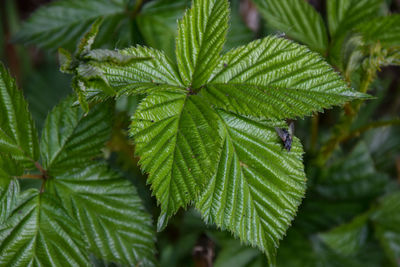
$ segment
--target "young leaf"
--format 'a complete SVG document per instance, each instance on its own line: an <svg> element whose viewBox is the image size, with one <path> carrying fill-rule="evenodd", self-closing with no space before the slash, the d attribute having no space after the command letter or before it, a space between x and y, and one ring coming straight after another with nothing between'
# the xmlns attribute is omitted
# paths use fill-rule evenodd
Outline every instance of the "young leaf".
<svg viewBox="0 0 400 267"><path fill-rule="evenodd" d="M0 225L0 266L62 266L66 263L77 266L89 266L89 258L81 232L77 226L77 222L70 217L61 206L62 205L46 193L41 194L36 190L32 189L26 191L18 197L18 205L6 222Z"/></svg>
<svg viewBox="0 0 400 267"><path fill-rule="evenodd" d="M381 0L331 0L327 2L327 16L329 27L330 33L333 37L340 34L347 33L356 26L377 16L383 1Z"/></svg>
<svg viewBox="0 0 400 267"><path fill-rule="evenodd" d="M42 7L38 10L23 24L21 29L15 37L16 41L36 44L42 47L53 49L60 47L69 48L73 48L79 38L90 26L95 20L101 17L108 21L124 13L128 4L129 0L95 0L61 0L49 4Z"/></svg>
<svg viewBox="0 0 400 267"><path fill-rule="evenodd" d="M88 241L90 251L97 257L107 261L131 265L151 266L155 265L154 260L154 233L149 215L145 211L134 187L126 180L116 173L109 170L101 163L92 163L83 170L75 169L67 172L48 181L46 185L46 190L57 195L70 215L77 220Z"/></svg>
<svg viewBox="0 0 400 267"><path fill-rule="evenodd" d="M218 157L219 143L218 126L215 112L197 96L184 93L164 92L148 95L140 104L133 118L130 132L136 143L136 152L140 157L140 163L143 170L149 173L148 181L151 185L154 193L162 209L158 224L158 229L162 230L166 226L169 217L176 213L179 208L185 206L199 195L203 187L213 174Z"/></svg>
<svg viewBox="0 0 400 267"><path fill-rule="evenodd" d="M308 46L313 50L322 53L326 52L328 40L325 26L321 16L313 7L304 0L287 0L283 1L277 0L255 0L254 2L258 7L261 14L268 24L280 31L282 31L290 37Z"/></svg>
<svg viewBox="0 0 400 267"><path fill-rule="evenodd" d="M37 132L26 102L21 91L17 87L15 81L2 63L0 63L0 147L0 152L10 154L16 159L23 163L24 167L29 168L33 167L35 162L39 156L38 141Z"/></svg>
<svg viewBox="0 0 400 267"><path fill-rule="evenodd" d="M270 122L262 123L230 113L219 111L224 130L223 139L223 149L215 175L209 182L207 188L203 193L196 205L203 215L206 221L216 224L223 229L228 229L246 243L256 246L266 254L270 263L273 264L279 240L283 237L295 214L305 192L305 176L302 161L302 149L299 141L295 138L290 153L284 151L279 138L275 131L274 126L280 126L280 124Z"/></svg>
<svg viewBox="0 0 400 267"><path fill-rule="evenodd" d="M179 70L184 84L189 87L197 89L207 81L216 65L225 40L225 36L228 28L229 13L228 0L196 0L188 11L178 25L178 35L176 45L176 53Z"/></svg>
<svg viewBox="0 0 400 267"><path fill-rule="evenodd" d="M81 109L72 106L74 101L72 97L68 97L53 109L47 117L45 126L42 133L41 144L41 151L43 163L43 167L47 170L57 172L86 165L87 161L98 155L111 133L111 121L113 108L110 102L96 105L86 116Z"/></svg>
<svg viewBox="0 0 400 267"><path fill-rule="evenodd" d="M222 56L221 62L214 72L204 93L211 102L221 108L249 115L258 116L262 115L271 118L293 118L310 114L314 111L319 111L364 95L349 89L340 77L318 54L310 52L307 48L282 38L268 37L235 49Z"/></svg>

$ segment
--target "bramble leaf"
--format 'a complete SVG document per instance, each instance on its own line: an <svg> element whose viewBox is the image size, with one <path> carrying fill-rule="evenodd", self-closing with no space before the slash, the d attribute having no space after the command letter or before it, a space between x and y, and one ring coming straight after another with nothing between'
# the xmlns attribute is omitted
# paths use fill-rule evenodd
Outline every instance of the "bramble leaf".
<svg viewBox="0 0 400 267"><path fill-rule="evenodd" d="M265 116L271 118L294 118L298 116L310 115L314 111L320 111L324 108L328 108L334 105L339 105L353 99L366 96L353 90L349 89L340 77L318 54L311 52L305 47L282 38L268 37L230 51L224 55L205 89L205 93L212 103L222 108L244 114L256 116Z"/></svg>
<svg viewBox="0 0 400 267"><path fill-rule="evenodd" d="M183 18L178 25L178 35L176 43L176 55L180 74L185 85L192 88L197 88L206 83L218 61L218 58L223 47L228 27L229 11L227 0L197 0L193 2L192 8L188 10Z"/></svg>
<svg viewBox="0 0 400 267"><path fill-rule="evenodd" d="M357 31L360 32L364 39L368 43L376 43L378 42L384 47L400 46L400 15L398 14L383 17L379 17L372 19L358 27Z"/></svg>
<svg viewBox="0 0 400 267"><path fill-rule="evenodd" d="M161 206L162 211L158 223L159 231L164 228L168 220L180 207L184 207L198 196L208 180L213 175L218 157L220 140L218 133L217 115L200 97L183 93L164 92L150 94L142 101L133 117L130 133L136 144L136 152L140 157L140 163L143 170L149 173L148 183L151 183L152 190Z"/></svg>
<svg viewBox="0 0 400 267"><path fill-rule="evenodd" d="M20 189L19 184L15 177L20 175L23 173L23 169L10 155L0 154L0 224L4 222L12 211L17 201L17 197L19 193Z"/></svg>
<svg viewBox="0 0 400 267"><path fill-rule="evenodd" d="M325 25L320 14L305 0L287 0L283 1L277 0L254 0L261 14L268 24L294 39L308 46L313 50L322 53L326 52L328 40Z"/></svg>
<svg viewBox="0 0 400 267"><path fill-rule="evenodd" d="M32 168L39 157L38 141L37 132L26 102L21 91L17 88L15 80L11 76L2 63L0 63L0 147L0 153L9 153L16 159L22 162L23 166L27 168Z"/></svg>
<svg viewBox="0 0 400 267"><path fill-rule="evenodd" d="M68 215L59 202L46 193L40 194L36 189L30 189L21 194L18 198L18 204L8 219L2 224L0 224L0 266L63 266L67 262L72 265L81 266L89 266L89 258L81 232L78 227L77 222Z"/></svg>
<svg viewBox="0 0 400 267"><path fill-rule="evenodd" d="M72 97L68 97L53 109L48 116L42 133L41 144L41 150L43 167L51 172L58 172L86 165L87 161L100 154L100 150L108 139L111 133L111 122L113 111L113 106L110 102L96 105L86 116L81 109L72 106L74 101Z"/></svg>
<svg viewBox="0 0 400 267"><path fill-rule="evenodd" d="M78 221L80 227L86 236L90 251L96 256L107 261L131 265L139 264L145 266L155 266L154 257L154 234L149 214L145 212L135 189L129 182L116 173L107 169L103 163L90 163L85 169L73 169L48 181L46 185L46 190L57 195L70 215Z"/></svg>
<svg viewBox="0 0 400 267"><path fill-rule="evenodd" d="M216 173L210 181L206 189L196 204L207 222L215 223L223 229L227 229L246 243L256 246L266 254L270 263L274 263L277 246L290 224L305 193L305 184L306 180L302 162L302 148L298 140L294 139L290 154L284 150L279 138L273 127L282 125L282 123L267 122L263 123L226 112L218 111L224 129L223 138L223 149Z"/></svg>

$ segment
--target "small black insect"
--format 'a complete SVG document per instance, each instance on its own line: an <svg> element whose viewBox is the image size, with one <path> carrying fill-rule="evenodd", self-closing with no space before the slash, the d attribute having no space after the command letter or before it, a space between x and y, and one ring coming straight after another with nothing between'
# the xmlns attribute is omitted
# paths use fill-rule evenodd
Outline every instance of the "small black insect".
<svg viewBox="0 0 400 267"><path fill-rule="evenodd" d="M275 129L279 136L282 140L284 144L284 148L289 152L291 150L292 142L292 137L294 130L294 124L292 121L289 125L289 129L288 130L275 127Z"/></svg>

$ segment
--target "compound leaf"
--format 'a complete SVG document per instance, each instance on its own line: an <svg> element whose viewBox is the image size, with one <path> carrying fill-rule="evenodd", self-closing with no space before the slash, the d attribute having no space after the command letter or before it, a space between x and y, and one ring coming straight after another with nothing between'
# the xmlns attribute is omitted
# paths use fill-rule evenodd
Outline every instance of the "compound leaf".
<svg viewBox="0 0 400 267"><path fill-rule="evenodd" d="M178 65L183 82L187 87L197 88L204 84L210 76L218 61L219 55L223 47L228 27L229 13L229 5L227 0L195 0L191 9L188 10L183 18L178 25L178 35L176 45L176 53Z"/></svg>
<svg viewBox="0 0 400 267"><path fill-rule="evenodd" d="M77 226L77 222L71 218L56 200L46 193L41 194L36 190L30 189L21 194L18 198L18 205L7 220L2 224L0 224L0 266L62 266L66 263L77 266L89 266L89 258L85 247L86 245L82 237L82 233Z"/></svg>
<svg viewBox="0 0 400 267"><path fill-rule="evenodd" d="M155 234L153 230L150 216L144 210L135 188L118 174L109 170L102 163L92 163L84 169L74 169L52 179L46 184L46 189L60 197L64 206L70 215L77 220L88 241L89 249L94 255L107 261L133 265L140 264L144 266L154 266L154 238Z"/></svg>
<svg viewBox="0 0 400 267"><path fill-rule="evenodd" d="M78 167L87 163L87 161L98 155L111 133L111 122L113 111L113 106L108 102L96 105L86 116L81 109L72 106L74 101L73 97L69 97L53 109L48 116L42 133L41 144L41 150L43 163L43 167L51 172L60 171Z"/></svg>
<svg viewBox="0 0 400 267"><path fill-rule="evenodd" d="M186 205L197 197L203 187L213 174L218 154L220 140L219 139L217 118L215 112L198 96L172 92L158 92L147 96L140 104L133 118L130 132L136 143L136 152L140 157L140 163L143 170L150 174L148 180L151 185L153 192L161 206L162 211L158 223L159 231L164 228L169 218L181 207Z"/></svg>
<svg viewBox="0 0 400 267"><path fill-rule="evenodd" d="M2 63L0 63L0 147L0 152L10 154L16 159L23 163L24 167L29 168L33 167L35 162L39 156L38 141L37 132L26 102L21 91L17 88L15 80L11 76Z"/></svg>
<svg viewBox="0 0 400 267"><path fill-rule="evenodd" d="M327 47L328 40L325 26L321 16L306 0L287 0L283 1L277 0L254 0L261 14L268 24L280 31L282 31L290 37L308 46L313 50L322 53L324 53Z"/></svg>
<svg viewBox="0 0 400 267"><path fill-rule="evenodd" d="M15 40L21 42L29 44L32 43L46 48L55 49L59 47L73 48L76 42L79 38L90 26L95 20L101 17L108 21L113 19L123 14L126 10L129 0L100 0L96 1L90 0L62 0L53 2L40 8L23 24L21 29L15 37Z"/></svg>
<svg viewBox="0 0 400 267"><path fill-rule="evenodd" d="M336 105L342 104L347 101L364 95L349 89L341 78L318 54L311 52L305 47L282 38L268 37L230 51L224 55L205 90L210 101L222 108L249 115L279 118L292 118L307 115L314 111L318 111Z"/></svg>
<svg viewBox="0 0 400 267"><path fill-rule="evenodd" d="M305 183L306 179L302 162L302 155L303 151L299 142L295 137L291 152L285 151L273 126L282 126L282 123L266 122L262 123L230 113L219 111L224 130L223 143L223 148L216 173L209 182L206 189L196 204L207 222L215 223L220 227L232 232L243 241L259 248L266 253L269 261L273 264L277 246L290 224L305 193Z"/></svg>

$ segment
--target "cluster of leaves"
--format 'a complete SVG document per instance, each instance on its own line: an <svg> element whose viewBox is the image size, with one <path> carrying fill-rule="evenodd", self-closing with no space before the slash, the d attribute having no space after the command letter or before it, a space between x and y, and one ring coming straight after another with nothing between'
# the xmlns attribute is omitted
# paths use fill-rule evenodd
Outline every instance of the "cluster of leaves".
<svg viewBox="0 0 400 267"><path fill-rule="evenodd" d="M142 170L147 173L152 192L161 208L157 229L162 230L181 207L193 204L205 222L229 231L243 242L257 247L261 252L247 247L217 231L207 232L222 246L215 266L265 266L265 253L270 265L275 263L276 248L291 223L305 194L306 178L303 163L303 149L298 139L294 136L291 152L286 152L274 128L286 128L285 119L297 119L354 99L363 98L380 66L400 64L399 15L384 16L383 1L332 0L327 3L327 30L322 16L304 0L254 0L268 27L284 32L283 36L271 36L247 43L253 35L238 20L237 12L230 13L228 0L194 0L192 6L177 23L190 1L155 0L143 5L142 1L119 0L115 1L59 0L39 9L23 26L14 39L52 49L59 47L71 48L90 26L73 55L63 49L59 50L61 71L73 75L72 84L82 108L72 107L74 99L70 96L48 115L40 143L23 98L4 69L1 89L11 95L2 99L1 114L10 114L0 122L1 183L0 252L7 256L1 263L23 265L32 260L44 264L57 263L67 259L86 266L90 255L104 260L125 264L141 263L145 266L154 264L154 234L148 214L143 211L135 188L102 163L93 161L109 137L113 107L109 98L137 97L142 99L131 120L130 132ZM361 107L361 100L346 105L346 111L331 138L321 145L322 153L312 154L319 167L308 168L309 192L298 218L278 252L278 265L287 266L359 266L369 260L372 266L389 263L395 266L399 255L399 218L387 216L400 210L397 192L376 200L387 193L392 181L385 168L380 168L371 147L360 141L349 154L336 150L341 141L356 135L370 126L355 118ZM17 178L29 177L34 169L42 182L42 189L32 189L20 193ZM112 47L144 42L152 47L137 46L119 50L91 49L107 42ZM344 82L326 60L344 75ZM70 246L60 251L57 246L67 242ZM22 233L27 239L14 241ZM287 36L308 46L296 44ZM161 264L167 252L161 251ZM361 251L376 251L367 255Z"/></svg>
<svg viewBox="0 0 400 267"><path fill-rule="evenodd" d="M72 108L73 98L69 97L54 108L47 117L40 141L26 103L20 91L4 66L0 64L0 111L2 115L0 122L0 211L0 266L53 265L60 266L67 262L73 265L89 266L92 256L108 261L127 264L142 263L146 266L154 265L154 234L150 217L144 210L134 187L117 173L111 170L102 162L93 160L101 151L110 134L113 111L113 104L108 102L97 105L86 115L78 108ZM21 192L18 179L36 178L42 181L40 190L32 188Z"/></svg>

